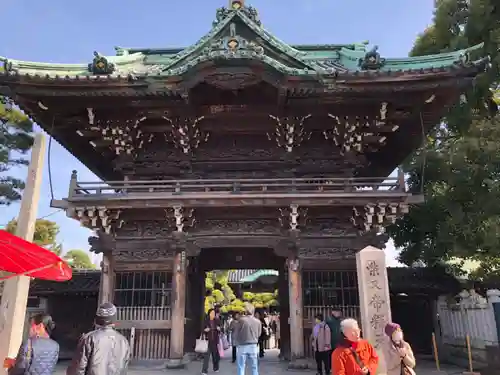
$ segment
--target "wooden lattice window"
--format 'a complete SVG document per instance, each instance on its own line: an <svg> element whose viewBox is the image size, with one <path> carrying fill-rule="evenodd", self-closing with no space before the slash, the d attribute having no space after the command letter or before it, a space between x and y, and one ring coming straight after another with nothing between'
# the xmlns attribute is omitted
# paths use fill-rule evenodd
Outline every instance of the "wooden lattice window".
<svg viewBox="0 0 500 375"><path fill-rule="evenodd" d="M171 301L172 273L164 271L136 271L132 272L117 272L115 276L115 297L114 301L117 306L170 306Z"/></svg>
<svg viewBox="0 0 500 375"><path fill-rule="evenodd" d="M304 306L359 306L359 296L357 282L357 276L356 271L303 271L303 280Z"/></svg>

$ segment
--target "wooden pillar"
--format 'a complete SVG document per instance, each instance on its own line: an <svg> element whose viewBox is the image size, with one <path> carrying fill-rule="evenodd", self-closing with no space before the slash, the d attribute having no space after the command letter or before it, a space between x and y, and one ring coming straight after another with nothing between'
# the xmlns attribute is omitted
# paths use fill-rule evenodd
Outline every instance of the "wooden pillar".
<svg viewBox="0 0 500 375"><path fill-rule="evenodd" d="M170 352L170 356L167 365L168 368L180 368L184 367L183 359L184 353L184 339L185 317L186 285L186 251L181 251L176 253L173 263L173 305L171 323Z"/></svg>
<svg viewBox="0 0 500 375"><path fill-rule="evenodd" d="M0 336L0 360L3 362L5 358L14 358L17 356L23 337L24 322L26 314L26 309L29 291L30 277L24 276L13 277L4 281L3 292L1 297ZM32 241L34 233L42 179L42 174L45 151L45 139L42 133L38 133L35 137L34 143L31 154L31 159L28 171L25 190L22 197L20 210L17 222L16 235L28 241ZM0 374L5 374L6 370L1 365L0 370Z"/></svg>
<svg viewBox="0 0 500 375"><path fill-rule="evenodd" d="M184 352L187 353L194 351L196 340L201 335L201 329L200 322L203 316L204 288L204 272L201 271L199 267L197 257L190 257L187 275L187 283L186 288L187 292L186 301L186 326L184 334Z"/></svg>
<svg viewBox="0 0 500 375"><path fill-rule="evenodd" d="M101 273L99 293L99 305L106 302L113 302L114 298L114 264L111 253L107 252L108 253L103 253L103 258L101 264Z"/></svg>
<svg viewBox="0 0 500 375"><path fill-rule="evenodd" d="M292 362L299 360L304 359L303 320L303 307L302 284L302 278L299 260L296 258L288 258L288 279L289 295L290 317L290 337L291 359Z"/></svg>
<svg viewBox="0 0 500 375"><path fill-rule="evenodd" d="M289 361L290 359L290 328L289 324L290 312L289 292L288 285L288 267L283 260L283 263L280 269L278 285L278 294L280 306L280 358Z"/></svg>

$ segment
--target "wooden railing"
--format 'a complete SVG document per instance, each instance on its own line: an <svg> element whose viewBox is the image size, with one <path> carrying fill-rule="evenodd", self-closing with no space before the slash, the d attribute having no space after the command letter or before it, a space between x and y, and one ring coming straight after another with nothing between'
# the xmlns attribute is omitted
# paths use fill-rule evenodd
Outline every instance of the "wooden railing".
<svg viewBox="0 0 500 375"><path fill-rule="evenodd" d="M121 195L125 197L132 195L150 193L164 193L174 195L198 195L203 192L212 195L220 195L243 194L247 195L302 194L360 193L387 192L392 191L402 193L406 192L404 175L396 177L380 178L302 178L280 179L212 179L185 180L117 181L95 182L78 182L72 179L69 194L70 198L92 196Z"/></svg>
<svg viewBox="0 0 500 375"><path fill-rule="evenodd" d="M132 360L163 360L169 357L170 339L171 333L170 329L124 329L119 326L116 329L125 336L129 342Z"/></svg>
<svg viewBox="0 0 500 375"><path fill-rule="evenodd" d="M150 306L142 307L134 306L132 307L117 307L117 320L120 321L169 321L171 318L171 306Z"/></svg>

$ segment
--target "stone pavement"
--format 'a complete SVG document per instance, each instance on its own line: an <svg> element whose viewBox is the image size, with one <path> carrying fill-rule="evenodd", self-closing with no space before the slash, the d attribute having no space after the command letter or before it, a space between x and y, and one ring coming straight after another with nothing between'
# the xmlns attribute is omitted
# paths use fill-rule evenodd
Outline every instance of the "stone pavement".
<svg viewBox="0 0 500 375"><path fill-rule="evenodd" d="M132 364L127 375L199 375L201 372L201 361L195 361L188 364L185 369L179 370L166 370L163 365L157 363L146 365ZM266 355L260 362L259 367L261 375L278 375L290 372L299 375L315 375L315 371L310 369L308 370L288 370L287 363L278 360L278 350L267 350ZM416 370L417 375L461 375L464 370L453 366L442 366L440 374L435 369L434 362L427 360L419 360ZM230 358L230 352L229 351L221 361L220 370L219 375L236 375L236 365L231 363ZM65 370L69 362L63 362L59 364L58 369L54 375L65 375ZM214 374L210 369L208 375ZM310 368L314 368L312 362ZM250 374L248 367L247 374Z"/></svg>

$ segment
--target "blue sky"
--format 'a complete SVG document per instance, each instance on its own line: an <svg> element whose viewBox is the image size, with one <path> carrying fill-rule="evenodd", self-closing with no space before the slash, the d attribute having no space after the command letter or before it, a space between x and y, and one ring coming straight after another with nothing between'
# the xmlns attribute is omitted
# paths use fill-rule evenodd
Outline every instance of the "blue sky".
<svg viewBox="0 0 500 375"><path fill-rule="evenodd" d="M23 60L58 63L91 63L94 50L106 55L114 55L114 46L131 47L183 47L194 43L210 29L217 7L227 5L228 1L220 0L142 0L111 0L95 3L79 0L18 0L5 2L2 6L2 28L5 32L0 45L0 56ZM379 52L385 57L402 57L407 55L415 39L431 22L434 0L387 0L379 1L357 0L277 0L273 1L255 0L247 3L257 8L264 26L282 40L292 44L353 43L367 40L379 46ZM55 199L66 197L71 170L78 170L80 180L92 181L98 179L62 147L53 141L51 155L51 165ZM50 216L61 228L60 240L66 250L75 249L88 249L87 237L92 233L61 212ZM50 207L50 191L46 167L44 174L38 218L54 212ZM19 204L14 204L7 208L2 207L0 214L0 227L18 214ZM389 263L394 264L395 249L390 245L387 250ZM25 178L26 169L12 171L17 176Z"/></svg>

